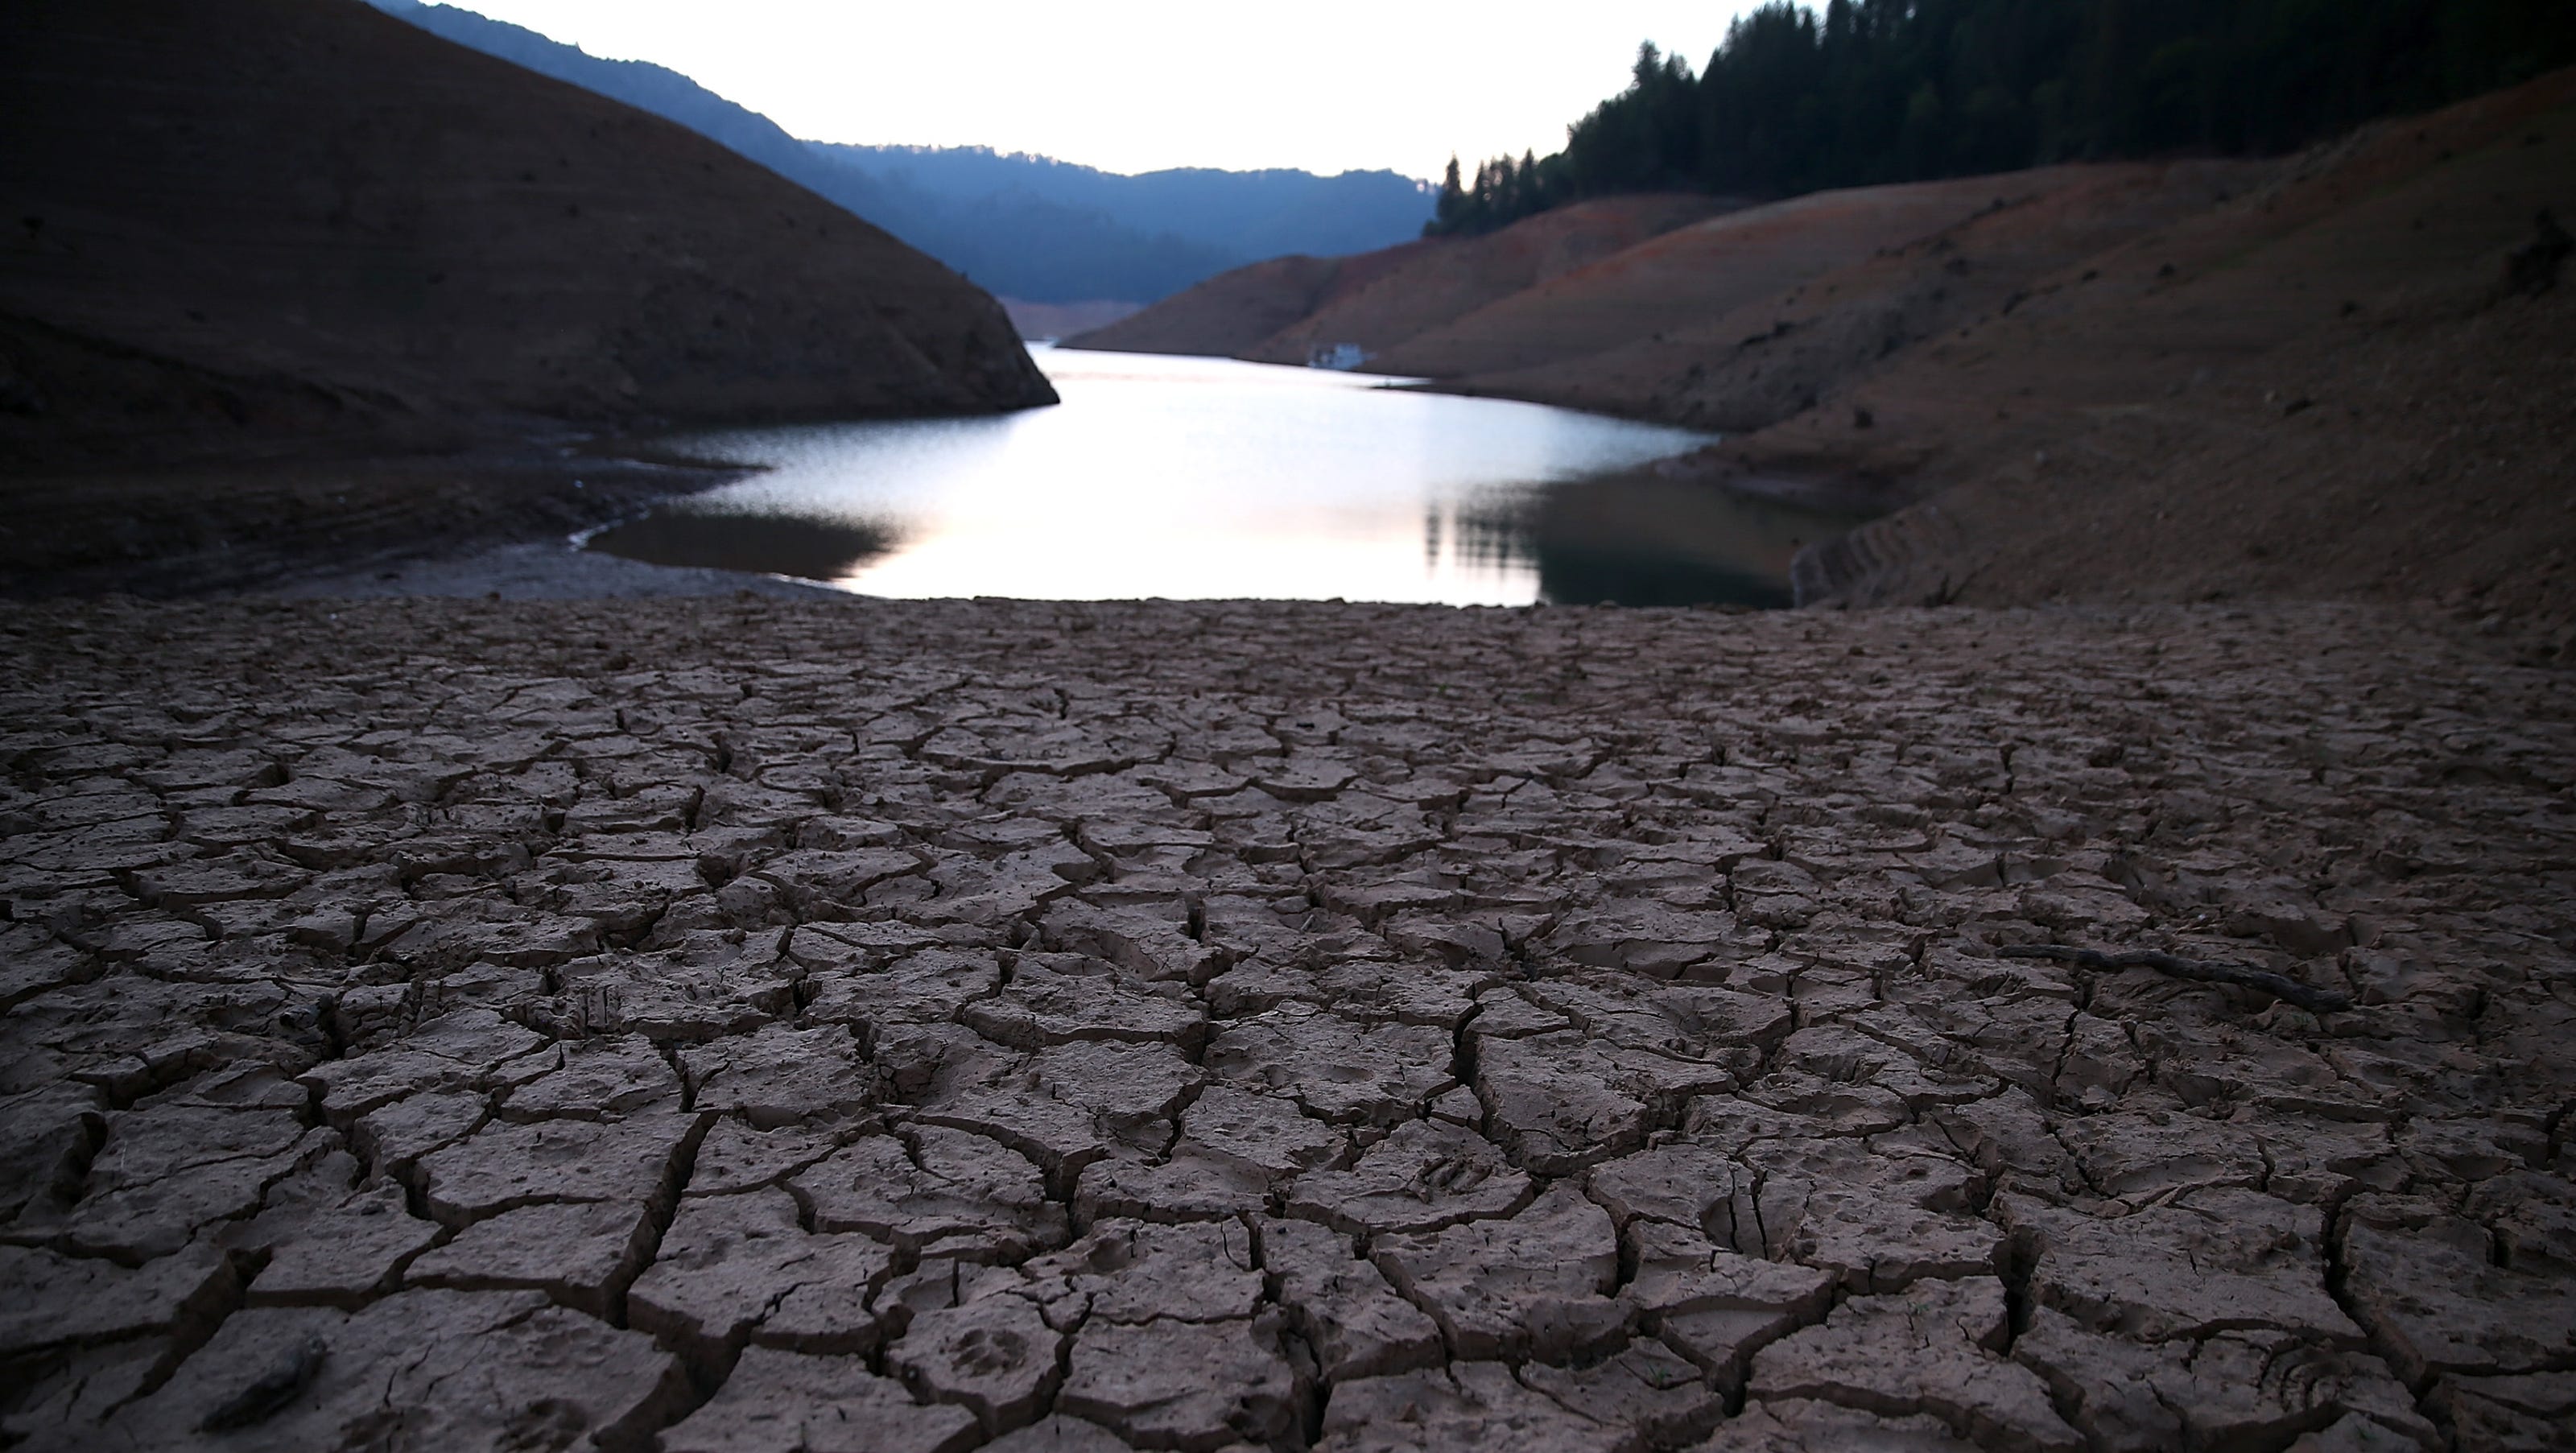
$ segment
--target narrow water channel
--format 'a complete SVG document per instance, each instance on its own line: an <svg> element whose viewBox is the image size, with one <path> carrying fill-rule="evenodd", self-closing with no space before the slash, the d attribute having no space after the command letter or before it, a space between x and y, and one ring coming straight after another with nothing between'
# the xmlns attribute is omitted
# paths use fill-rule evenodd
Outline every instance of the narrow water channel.
<svg viewBox="0 0 2576 1453"><path fill-rule="evenodd" d="M1801 545L1843 529L1850 522L1661 478L1648 465L1711 441L1708 435L1527 404L1393 390L1371 376L1196 358L1038 349L1032 350L1064 397L1061 406L998 418L817 425L693 435L672 443L692 456L762 466L764 472L593 536L590 548L657 563L715 566L794 576L886 597L1287 598L1505 605L1551 602L1787 604L1787 562Z"/></svg>

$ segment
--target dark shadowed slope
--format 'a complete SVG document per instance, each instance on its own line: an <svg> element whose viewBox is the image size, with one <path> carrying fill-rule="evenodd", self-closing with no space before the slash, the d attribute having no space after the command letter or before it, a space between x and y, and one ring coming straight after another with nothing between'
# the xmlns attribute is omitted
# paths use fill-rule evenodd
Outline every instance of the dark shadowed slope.
<svg viewBox="0 0 2576 1453"><path fill-rule="evenodd" d="M1413 238L1431 212L1426 185L1388 171L1350 172L1328 178L1290 169L1246 173L1182 168L1128 177L1042 156L996 152L986 147L865 146L799 141L767 118L704 88L677 71L642 61L608 59L457 6L405 0L369 0L378 8L458 43L676 121L823 195L1009 299L1054 303L1119 299L1147 303L1247 260L1297 252L1335 254L1362 251Z"/></svg>
<svg viewBox="0 0 2576 1453"><path fill-rule="evenodd" d="M992 196L958 197L848 154L855 150L796 139L767 117L711 92L680 72L646 62L598 57L534 31L451 5L371 0L381 10L456 43L663 117L713 140L822 196L1006 297L1069 301L1108 297L1154 298L1232 265L1238 254L1212 245L1134 227L1093 204L1056 202L1008 185L995 185ZM1035 158L997 159L1023 173L1054 165Z"/></svg>
<svg viewBox="0 0 2576 1453"><path fill-rule="evenodd" d="M331 442L350 447L451 438L539 418L603 425L988 412L1053 401L997 304L954 273L791 183L678 126L440 40L347 0L18 0L0 56L0 218L0 456L23 463L163 459Z"/></svg>

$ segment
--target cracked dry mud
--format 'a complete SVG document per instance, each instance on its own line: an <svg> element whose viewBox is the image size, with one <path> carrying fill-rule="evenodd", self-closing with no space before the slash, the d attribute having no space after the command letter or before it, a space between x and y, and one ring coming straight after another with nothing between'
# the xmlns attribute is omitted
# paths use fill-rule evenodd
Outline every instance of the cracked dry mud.
<svg viewBox="0 0 2576 1453"><path fill-rule="evenodd" d="M2576 688L2409 617L2350 609L1808 616L1261 605L741 603L12 606L2 614L6 852L0 867L0 1350L7 1436L25 1448L817 1450L2490 1448L2564 1446L2576 1414L2576 810ZM2036 942L2157 949L2284 972L2356 1000L2324 1019L2242 989L1994 955Z"/></svg>

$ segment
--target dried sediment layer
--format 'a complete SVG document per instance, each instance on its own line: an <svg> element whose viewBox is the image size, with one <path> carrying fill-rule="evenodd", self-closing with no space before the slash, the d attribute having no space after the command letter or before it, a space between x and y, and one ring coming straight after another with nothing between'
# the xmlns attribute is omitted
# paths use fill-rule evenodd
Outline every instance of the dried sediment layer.
<svg viewBox="0 0 2576 1453"><path fill-rule="evenodd" d="M2542 1446L2576 1398L2575 1043L2575 687L2403 616L2349 609L1803 617L1268 605L734 603L59 606L0 614L7 828L0 937L0 1339L9 1432L30 1447L601 1447L1723 1449ZM2158 948L2281 971L2358 1001L2325 1020L2237 989L1995 956L2031 942Z"/></svg>

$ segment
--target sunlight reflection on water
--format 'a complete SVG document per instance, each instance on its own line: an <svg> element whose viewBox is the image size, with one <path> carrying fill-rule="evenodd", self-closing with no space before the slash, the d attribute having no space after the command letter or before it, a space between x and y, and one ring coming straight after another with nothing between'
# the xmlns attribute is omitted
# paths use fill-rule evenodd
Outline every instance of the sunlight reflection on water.
<svg viewBox="0 0 2576 1453"><path fill-rule="evenodd" d="M1058 407L993 418L817 425L694 435L673 444L695 456L768 466L766 472L598 535L591 547L663 563L716 565L825 579L852 591L891 597L1005 596L1052 599L1256 597L1493 604L1648 595L1774 603L1794 539L1818 536L1815 519L1685 486L1659 504L1652 478L1575 483L1695 448L1712 436L1525 404L1393 391L1371 376L1206 359L1036 349L1065 402Z"/></svg>

